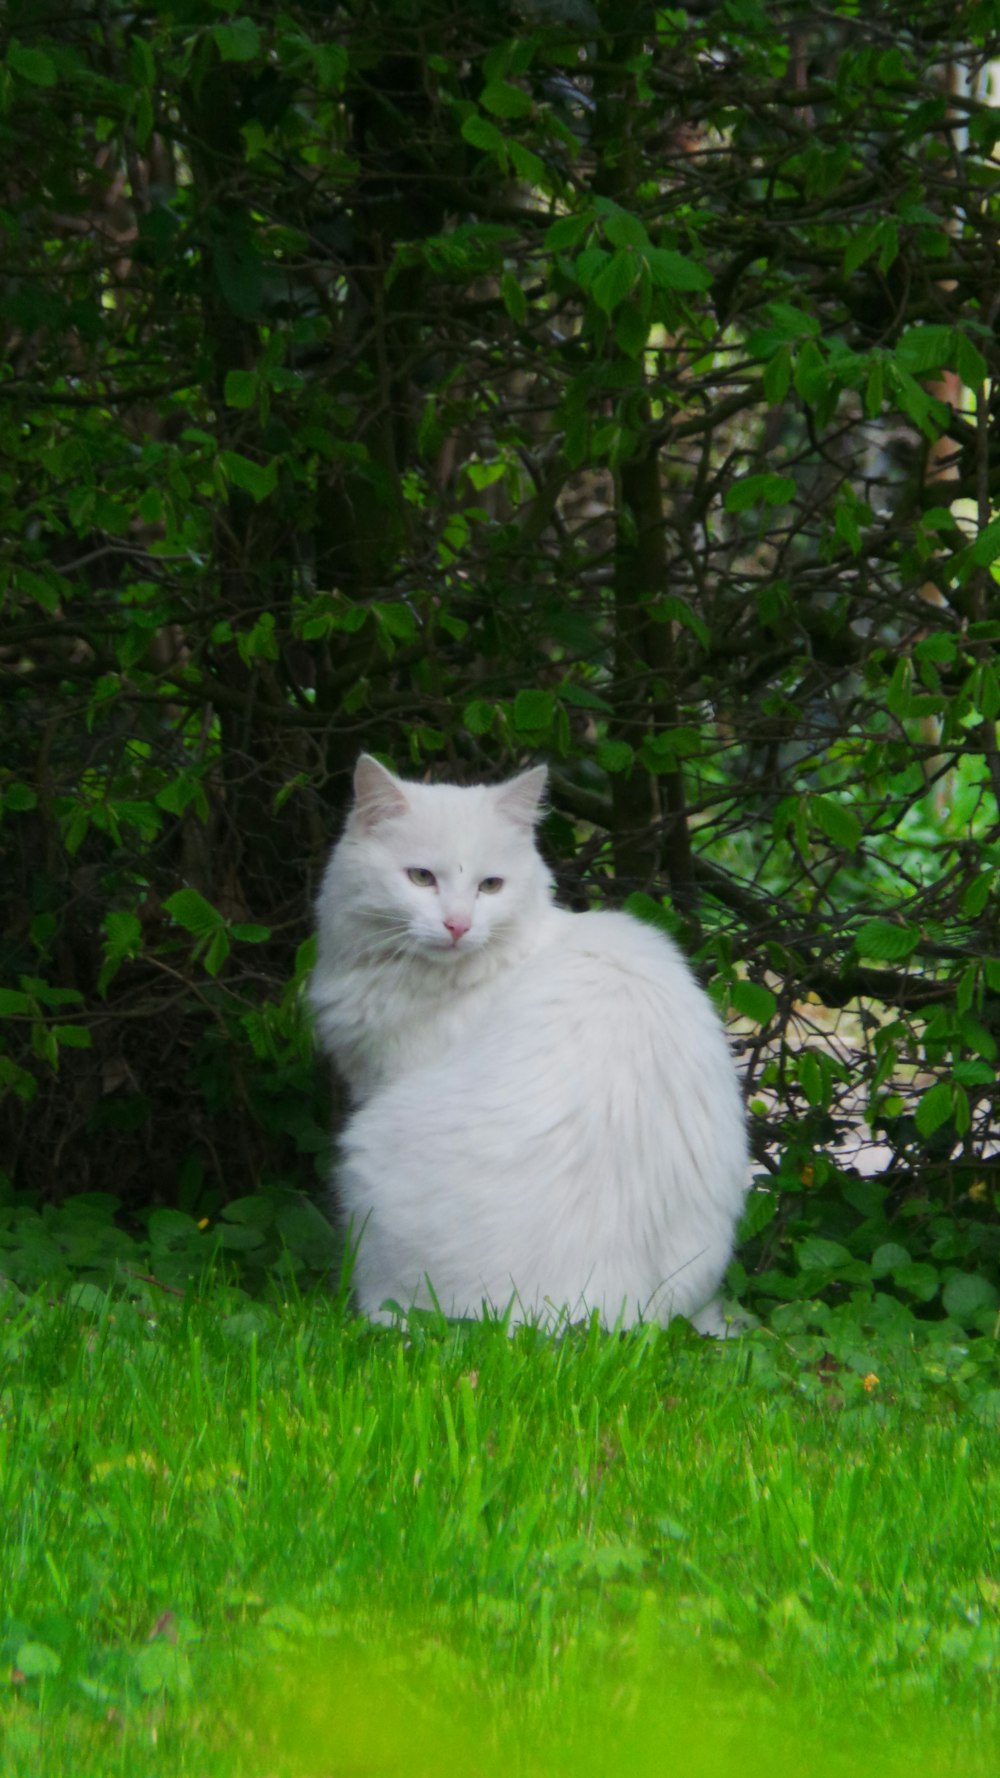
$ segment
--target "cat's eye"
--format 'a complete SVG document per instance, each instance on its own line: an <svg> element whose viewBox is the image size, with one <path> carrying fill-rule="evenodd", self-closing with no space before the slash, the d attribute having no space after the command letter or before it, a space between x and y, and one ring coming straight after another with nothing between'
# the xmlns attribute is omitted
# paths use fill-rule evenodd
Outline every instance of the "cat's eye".
<svg viewBox="0 0 1000 1778"><path fill-rule="evenodd" d="M482 879L479 885L479 889L480 893L491 894L496 894L501 890L504 884L504 878L497 876L493 876Z"/></svg>
<svg viewBox="0 0 1000 1778"><path fill-rule="evenodd" d="M418 867L410 867L406 873L410 881L416 886L427 888L436 886L436 878L430 870Z"/></svg>

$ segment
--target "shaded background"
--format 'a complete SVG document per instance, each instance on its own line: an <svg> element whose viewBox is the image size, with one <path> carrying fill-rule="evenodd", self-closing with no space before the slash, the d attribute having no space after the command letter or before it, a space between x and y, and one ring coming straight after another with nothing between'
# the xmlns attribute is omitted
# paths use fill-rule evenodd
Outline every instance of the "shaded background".
<svg viewBox="0 0 1000 1778"><path fill-rule="evenodd" d="M12 4L0 83L0 330L1 870L6 905L0 967L0 1163L15 1202L110 1190L133 1212L174 1205L202 1217L271 1184L319 1189L331 1106L300 1012L313 894L362 746L411 772L474 780L544 757L554 773L545 844L567 903L624 902L680 935L739 1037L761 1183L750 1204L744 1260L763 1299L884 1276L902 1297L935 1308L949 1273L987 1275L998 1258L996 1045L1000 1003L998 923L997 438L990 439L997 301L998 6L768 7L748 0L675 9L546 0L519 7L360 2L355 6Z"/></svg>

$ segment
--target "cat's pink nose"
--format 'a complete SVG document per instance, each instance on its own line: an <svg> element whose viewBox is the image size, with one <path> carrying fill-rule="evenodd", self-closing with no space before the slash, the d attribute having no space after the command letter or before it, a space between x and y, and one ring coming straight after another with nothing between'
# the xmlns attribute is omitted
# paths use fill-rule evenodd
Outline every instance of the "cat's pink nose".
<svg viewBox="0 0 1000 1778"><path fill-rule="evenodd" d="M471 922L468 917L458 914L453 914L443 921L444 925L447 931L451 934L453 943L457 944L463 935L469 930Z"/></svg>

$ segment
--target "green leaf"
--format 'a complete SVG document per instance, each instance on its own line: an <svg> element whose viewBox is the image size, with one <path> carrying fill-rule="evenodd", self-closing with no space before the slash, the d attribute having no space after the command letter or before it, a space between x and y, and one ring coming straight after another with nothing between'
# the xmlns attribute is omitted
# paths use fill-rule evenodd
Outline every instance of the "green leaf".
<svg viewBox="0 0 1000 1778"><path fill-rule="evenodd" d="M818 334L821 325L816 317L787 303L776 302L768 305L765 311L768 323L766 328L752 330L747 342L748 351L754 356L769 357L781 347Z"/></svg>
<svg viewBox="0 0 1000 1778"><path fill-rule="evenodd" d="M912 696L913 676L912 662L906 656L901 656L896 662L885 696L886 706L890 713L900 718L909 714Z"/></svg>
<svg viewBox="0 0 1000 1778"><path fill-rule="evenodd" d="M973 699L976 708L988 722L994 721L1000 712L1000 684L993 663L983 660L975 670Z"/></svg>
<svg viewBox="0 0 1000 1778"><path fill-rule="evenodd" d="M956 1083L954 1087L954 1122L957 1136L961 1138L968 1134L971 1124L971 1104L968 1093L963 1085L958 1083L956 1075Z"/></svg>
<svg viewBox="0 0 1000 1778"><path fill-rule="evenodd" d="M6 65L29 84L50 89L57 84L57 69L50 56L43 50L22 45L12 40L6 55Z"/></svg>
<svg viewBox="0 0 1000 1778"><path fill-rule="evenodd" d="M268 659L275 660L279 658L279 648L275 630L275 620L272 612L263 612L251 629L238 635L236 639L239 652L245 664L249 664L253 659Z"/></svg>
<svg viewBox="0 0 1000 1778"><path fill-rule="evenodd" d="M60 1656L55 1649L43 1643L32 1641L25 1641L18 1646L14 1659L14 1666L28 1678L38 1678L52 1676L59 1673L62 1664Z"/></svg>
<svg viewBox="0 0 1000 1778"><path fill-rule="evenodd" d="M665 594L650 601L646 608L651 619L658 622L677 622L692 633L705 649L710 648L712 635L709 627L685 598L675 594Z"/></svg>
<svg viewBox="0 0 1000 1778"><path fill-rule="evenodd" d="M949 419L949 410L945 403L933 396L908 372L895 362L893 368L897 401L900 408L929 439L935 440Z"/></svg>
<svg viewBox="0 0 1000 1778"><path fill-rule="evenodd" d="M475 147L492 153L505 148L505 140L499 129L487 119L476 113L465 119L461 127L461 135L466 142Z"/></svg>
<svg viewBox="0 0 1000 1778"><path fill-rule="evenodd" d="M802 1271L823 1270L837 1268L851 1263L853 1257L848 1248L838 1242L818 1236L808 1236L796 1244L795 1249L796 1258Z"/></svg>
<svg viewBox="0 0 1000 1778"><path fill-rule="evenodd" d="M197 1246L203 1239L203 1231L199 1229L197 1221L191 1216L181 1211L169 1208L158 1208L149 1213L147 1227L151 1247L157 1252L168 1251L176 1246L187 1247Z"/></svg>
<svg viewBox="0 0 1000 1778"><path fill-rule="evenodd" d="M983 1086L994 1086L996 1079L996 1069L986 1060L959 1060L953 1064L953 1078L965 1087Z"/></svg>
<svg viewBox="0 0 1000 1778"><path fill-rule="evenodd" d="M32 1012L32 1002L28 995L22 991L4 988L0 988L0 1017L24 1015Z"/></svg>
<svg viewBox="0 0 1000 1778"><path fill-rule="evenodd" d="M598 277L610 264L612 256L604 249L594 245L589 245L577 256L574 266L575 275L582 289L589 290Z"/></svg>
<svg viewBox="0 0 1000 1778"><path fill-rule="evenodd" d="M966 917L976 919L983 912L993 887L995 876L994 871L983 871L969 885L963 894L961 906L962 912Z"/></svg>
<svg viewBox="0 0 1000 1778"><path fill-rule="evenodd" d="M208 974L215 977L230 954L230 944L227 930L222 926L218 926L215 931L203 960L204 967Z"/></svg>
<svg viewBox="0 0 1000 1778"><path fill-rule="evenodd" d="M608 739L599 742L595 750L596 763L604 770L611 773L625 773L631 768L634 758L634 750L630 744L622 740Z"/></svg>
<svg viewBox="0 0 1000 1778"><path fill-rule="evenodd" d="M952 328L941 324L928 325L920 324L907 328L897 344L894 354L897 363L911 374L916 375L939 369L948 363L953 355L954 332Z"/></svg>
<svg viewBox="0 0 1000 1778"><path fill-rule="evenodd" d="M800 1053L798 1060L798 1078L809 1105L822 1105L828 1097L824 1080L823 1070L815 1053L808 1049Z"/></svg>
<svg viewBox="0 0 1000 1778"><path fill-rule="evenodd" d="M309 935L296 949L294 968L294 976L296 981L300 981L315 968L318 954L318 936L314 933Z"/></svg>
<svg viewBox="0 0 1000 1778"><path fill-rule="evenodd" d="M627 248L619 248L594 280L590 292L596 304L609 316L628 296L639 274L639 262L635 253Z"/></svg>
<svg viewBox="0 0 1000 1778"><path fill-rule="evenodd" d="M885 378L884 365L880 357L874 357L871 363L866 384L864 402L866 415L873 420L881 413L884 396Z"/></svg>
<svg viewBox="0 0 1000 1778"><path fill-rule="evenodd" d="M951 634L940 631L932 631L921 639L913 648L914 659L932 661L938 664L950 664L954 662L958 651L955 639Z"/></svg>
<svg viewBox="0 0 1000 1778"><path fill-rule="evenodd" d="M622 209L616 207L602 217L602 230L609 243L617 247L633 247L645 250L649 248L648 234L645 227L638 218Z"/></svg>
<svg viewBox="0 0 1000 1778"><path fill-rule="evenodd" d="M414 614L408 605L398 601L384 601L370 607L378 628L394 640L406 643L414 642L418 634L418 625Z"/></svg>
<svg viewBox="0 0 1000 1778"><path fill-rule="evenodd" d="M800 348L796 356L794 371L794 383L797 392L804 401L810 404L817 404L830 387L831 370L816 340L808 339Z"/></svg>
<svg viewBox="0 0 1000 1778"><path fill-rule="evenodd" d="M158 791L155 800L157 807L175 815L181 815L193 802L204 817L205 806L203 789L199 780L183 772Z"/></svg>
<svg viewBox="0 0 1000 1778"><path fill-rule="evenodd" d="M141 1693L148 1697L162 1691L174 1695L187 1692L191 1686L190 1660L185 1649L163 1637L158 1637L145 1644L133 1657L132 1670L135 1681Z"/></svg>
<svg viewBox="0 0 1000 1778"><path fill-rule="evenodd" d="M339 91L344 85L350 66L348 52L341 43L312 43L310 51L316 71L318 82L322 89Z"/></svg>
<svg viewBox="0 0 1000 1778"><path fill-rule="evenodd" d="M556 708L556 700L552 692L539 690L524 690L517 693L513 706L513 720L517 729L531 731L546 731L551 727Z"/></svg>
<svg viewBox="0 0 1000 1778"><path fill-rule="evenodd" d="M862 546L862 538L857 516L861 509L857 500L845 491L835 504L834 519L835 532L848 546L854 554L858 554Z"/></svg>
<svg viewBox="0 0 1000 1778"><path fill-rule="evenodd" d="M949 1316L965 1325L973 1324L976 1316L984 1310L992 1311L996 1309L1000 1296L993 1282L980 1274L960 1273L952 1274L945 1283L942 1294L943 1307Z"/></svg>
<svg viewBox="0 0 1000 1778"><path fill-rule="evenodd" d="M884 277L899 255L899 231L894 218L889 217L883 220L878 226L880 245L879 251L878 268Z"/></svg>
<svg viewBox="0 0 1000 1778"><path fill-rule="evenodd" d="M641 749L643 760L650 771L675 771L678 759L697 757L703 752L703 738L701 730L683 725L678 725L662 732L645 736Z"/></svg>
<svg viewBox="0 0 1000 1778"><path fill-rule="evenodd" d="M54 986L43 979L29 976L21 976L22 987L44 1005L53 1008L82 1004L84 996L80 990Z"/></svg>
<svg viewBox="0 0 1000 1778"><path fill-rule="evenodd" d="M594 217L592 212L587 211L582 213L557 218L548 228L544 240L546 250L554 252L567 247L578 245L585 237L593 225Z"/></svg>
<svg viewBox="0 0 1000 1778"><path fill-rule="evenodd" d="M517 277L509 270L505 270L500 280L500 292L506 311L518 326L524 323L527 313L527 303L524 291Z"/></svg>
<svg viewBox="0 0 1000 1778"><path fill-rule="evenodd" d="M984 1026L970 1012L964 1012L959 1017L958 1022L964 1043L984 1059L991 1062L995 1060L997 1052L997 1043L993 1033Z"/></svg>
<svg viewBox="0 0 1000 1778"><path fill-rule="evenodd" d="M608 716L614 714L613 706L603 697L593 691L590 687L567 681L559 687L559 697L565 702L576 707L597 711Z"/></svg>
<svg viewBox="0 0 1000 1778"><path fill-rule="evenodd" d="M83 1026L67 1024L54 1024L51 1028L51 1034L60 1046L78 1049L90 1049L92 1045L92 1035L89 1029Z"/></svg>
<svg viewBox="0 0 1000 1778"><path fill-rule="evenodd" d="M231 937L239 942L253 944L260 944L268 941L271 936L271 928L264 925L252 923L235 923L229 929Z"/></svg>
<svg viewBox="0 0 1000 1778"><path fill-rule="evenodd" d="M61 586L66 584L49 570L43 573L20 566L15 569L16 581L18 589L37 601L49 614L56 613L61 599Z"/></svg>
<svg viewBox="0 0 1000 1778"><path fill-rule="evenodd" d="M909 957L920 943L920 929L914 926L884 919L874 919L865 923L858 931L855 942L859 953L872 959L882 961L901 961Z"/></svg>
<svg viewBox="0 0 1000 1778"><path fill-rule="evenodd" d="M677 914L667 905L642 891L634 891L627 898L624 904L624 910L632 916L665 932L672 937L676 935L680 924Z"/></svg>
<svg viewBox="0 0 1000 1778"><path fill-rule="evenodd" d="M644 254L653 283L659 288L682 291L705 291L711 286L711 275L705 266L671 249L650 248Z"/></svg>
<svg viewBox="0 0 1000 1778"><path fill-rule="evenodd" d="M504 477L506 466L502 459L489 463L483 463L472 460L465 465L466 473L473 487L479 491L491 486ZM460 641L467 634L468 628L464 621L443 613L439 617L439 624Z"/></svg>
<svg viewBox="0 0 1000 1778"><path fill-rule="evenodd" d="M495 714L495 706L484 699L470 701L463 713L463 725L472 735L486 735L492 730Z"/></svg>
<svg viewBox="0 0 1000 1778"><path fill-rule="evenodd" d="M273 493L277 484L278 470L276 458L265 465L260 465L233 450L223 450L219 456L219 461L229 481L235 486L251 494L255 502L259 503Z"/></svg>
<svg viewBox="0 0 1000 1778"><path fill-rule="evenodd" d="M732 484L725 494L724 509L731 513L743 513L758 503L770 506L788 503L795 495L796 485L791 477L769 472L746 477Z"/></svg>
<svg viewBox="0 0 1000 1778"><path fill-rule="evenodd" d="M782 347L769 361L763 373L763 388L766 399L771 406L779 406L787 394L790 385L792 368L791 355L787 347Z"/></svg>
<svg viewBox="0 0 1000 1778"><path fill-rule="evenodd" d="M852 810L832 797L815 793L810 799L812 817L820 828L835 845L847 851L855 851L859 846L862 832L860 822Z"/></svg>
<svg viewBox="0 0 1000 1778"><path fill-rule="evenodd" d="M485 109L500 117L507 119L521 118L529 115L533 109L532 95L507 81L491 81L484 89L480 97L480 102Z"/></svg>
<svg viewBox="0 0 1000 1778"><path fill-rule="evenodd" d="M904 1289L921 1302L929 1302L935 1297L940 1286L940 1275L935 1267L924 1263L912 1263L906 1266L900 1266L894 1270L894 1281L900 1288Z"/></svg>
<svg viewBox="0 0 1000 1778"><path fill-rule="evenodd" d="M634 302L627 302L618 312L615 325L615 342L626 355L634 359L638 358L646 347L650 331L650 320L643 314L641 304Z"/></svg>
<svg viewBox="0 0 1000 1778"><path fill-rule="evenodd" d="M216 1237L222 1247L228 1251L251 1251L264 1245L266 1240L266 1231L256 1227L234 1223L221 1223L215 1231Z"/></svg>
<svg viewBox="0 0 1000 1778"><path fill-rule="evenodd" d="M16 813L29 811L37 806L38 800L37 794L31 786L21 782L15 782L7 785L3 792L3 807Z"/></svg>
<svg viewBox="0 0 1000 1778"><path fill-rule="evenodd" d="M136 84L149 88L154 84L156 76L156 64L151 48L145 38L139 35L132 35L129 45L129 64L130 72Z"/></svg>
<svg viewBox="0 0 1000 1778"><path fill-rule="evenodd" d="M239 409L247 409L253 406L257 399L259 385L257 375L253 372L242 370L231 370L225 375L224 396L227 405Z"/></svg>
<svg viewBox="0 0 1000 1778"><path fill-rule="evenodd" d="M297 1202L284 1204L278 1209L275 1220L277 1232L288 1247L308 1258L328 1264L334 1259L338 1246L339 1238L336 1229L307 1198Z"/></svg>
<svg viewBox="0 0 1000 1778"><path fill-rule="evenodd" d="M751 1189L745 1202L743 1213L740 1219L737 1240L739 1246L751 1240L773 1221L777 1213L779 1201L777 1193L764 1189Z"/></svg>
<svg viewBox="0 0 1000 1778"><path fill-rule="evenodd" d="M923 1093L917 1106L915 1116L916 1128L921 1136L928 1137L945 1124L951 1118L953 1106L953 1095L951 1083L947 1081L940 1081Z"/></svg>
<svg viewBox="0 0 1000 1778"><path fill-rule="evenodd" d="M855 230L850 236L844 251L843 264L844 275L848 276L859 268L878 246L878 224L868 224Z"/></svg>
<svg viewBox="0 0 1000 1778"><path fill-rule="evenodd" d="M989 367L985 358L969 337L958 329L954 329L954 364L960 378L967 387L974 389L989 380Z"/></svg>
<svg viewBox="0 0 1000 1778"><path fill-rule="evenodd" d="M263 1194L252 1194L232 1201L225 1206L221 1216L228 1222L260 1228L270 1227L275 1218L275 1203L273 1199Z"/></svg>
<svg viewBox="0 0 1000 1778"><path fill-rule="evenodd" d="M216 932L224 924L222 916L196 889L188 887L178 891L164 901L164 910L184 929L197 937Z"/></svg>
<svg viewBox="0 0 1000 1778"><path fill-rule="evenodd" d="M892 1273L902 1266L908 1266L911 1262L911 1257L907 1250L897 1243L882 1243L875 1250L870 1261L872 1277L877 1278Z"/></svg>
<svg viewBox="0 0 1000 1778"><path fill-rule="evenodd" d="M541 157L522 143L512 140L507 144L512 164L518 176L531 185L544 186L546 182L546 167Z"/></svg>
<svg viewBox="0 0 1000 1778"><path fill-rule="evenodd" d="M730 998L732 1007L736 1012L762 1026L766 1025L774 1015L777 1005L776 997L772 991L763 985L745 980L738 980L733 985Z"/></svg>
<svg viewBox="0 0 1000 1778"><path fill-rule="evenodd" d="M244 16L213 27L212 33L221 59L225 62L247 62L253 60L260 53L261 41L259 28L251 18Z"/></svg>

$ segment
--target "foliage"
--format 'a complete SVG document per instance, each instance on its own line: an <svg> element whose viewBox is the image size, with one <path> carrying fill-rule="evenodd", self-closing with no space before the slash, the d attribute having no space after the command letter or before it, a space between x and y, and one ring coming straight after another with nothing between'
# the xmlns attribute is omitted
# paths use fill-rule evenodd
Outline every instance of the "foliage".
<svg viewBox="0 0 1000 1778"><path fill-rule="evenodd" d="M111 1287L148 1301L150 1287L181 1297L196 1287L208 1272L239 1281L240 1287L258 1292L267 1289L298 1290L329 1277L340 1266L340 1240L315 1204L292 1191L266 1190L225 1204L216 1223L164 1206L131 1216L112 1193L77 1193L60 1205L33 1203L8 1191L6 1203L0 1200L0 1284L15 1300L28 1301L37 1290L58 1291L76 1304L94 1304Z"/></svg>
<svg viewBox="0 0 1000 1778"><path fill-rule="evenodd" d="M5 1146L20 1190L108 1189L208 1216L260 1184L303 1183L328 1121L298 1014L313 885L360 745L414 768L490 775L541 753L555 768L548 841L567 900L618 899L680 931L741 1033L760 1168L748 1253L766 1301L885 1277L940 1312L996 1259L996 1203L998 636L995 398L996 4L798 8L706 0L683 11L588 0L468 10L398 1L228 12L206 0L54 11L15 0L0 83L5 251L0 310L8 367L0 391L3 752L1 863L12 893L0 969ZM865 1119L887 1164L870 1189L854 1137Z"/></svg>
<svg viewBox="0 0 1000 1778"><path fill-rule="evenodd" d="M203 1772L304 1778L321 1770L537 1772L662 1771L665 1745L702 1778L790 1769L802 1758L823 1778L859 1770L899 1778L916 1763L939 1778L984 1778L996 1768L1000 1655L995 1569L997 1345L930 1324L919 1346L825 1309L823 1331L760 1331L742 1342L704 1343L678 1326L610 1336L584 1326L558 1341L488 1323L454 1327L418 1315L406 1330L372 1329L329 1296L254 1299L217 1277L179 1297L133 1278L126 1293L96 1287L64 1303L5 1295L0 1329L3 1429L0 1731L9 1778Z"/></svg>

